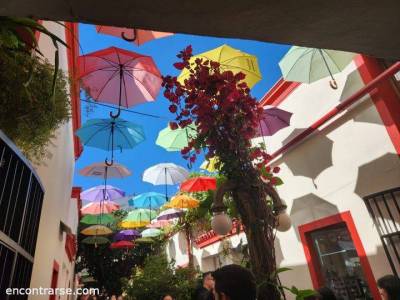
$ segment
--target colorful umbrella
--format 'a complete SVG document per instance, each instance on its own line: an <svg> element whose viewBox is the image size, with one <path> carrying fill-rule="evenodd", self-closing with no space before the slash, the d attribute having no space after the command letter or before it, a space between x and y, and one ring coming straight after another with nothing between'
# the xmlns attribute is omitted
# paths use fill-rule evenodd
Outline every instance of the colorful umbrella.
<svg viewBox="0 0 400 300"><path fill-rule="evenodd" d="M199 201L197 200L196 199L184 194L183 194L172 197L171 202L166 205L165 206L165 207L174 208L181 208L179 209L188 208L195 208L199 206Z"/></svg>
<svg viewBox="0 0 400 300"><path fill-rule="evenodd" d="M122 230L120 231L114 235L114 239L115 241L119 241L123 240L128 241L134 240L140 237L141 237L141 235L139 231L135 230Z"/></svg>
<svg viewBox="0 0 400 300"><path fill-rule="evenodd" d="M139 208L156 209L162 206L166 201L166 197L162 194L154 192L146 192L148 193L143 193L136 196L129 200L129 205L135 207L135 208Z"/></svg>
<svg viewBox="0 0 400 300"><path fill-rule="evenodd" d="M146 226L148 228L162 228L167 227L172 225L172 222L168 220L158 220L156 219L151 222L151 223Z"/></svg>
<svg viewBox="0 0 400 300"><path fill-rule="evenodd" d="M112 230L105 226L101 225L93 225L86 228L81 231L81 234L86 235L95 235L93 236L102 235L107 235L112 233Z"/></svg>
<svg viewBox="0 0 400 300"><path fill-rule="evenodd" d="M80 170L79 173L83 176L99 177L104 178L107 176L107 178L123 178L131 175L131 173L128 169L128 168L121 164L115 163L111 166L109 166L103 162L99 163L94 163Z"/></svg>
<svg viewBox="0 0 400 300"><path fill-rule="evenodd" d="M156 215L155 211L147 209L136 209L131 211L130 211L127 216L126 216L119 225L123 228L138 228L143 227L149 224L156 216Z"/></svg>
<svg viewBox="0 0 400 300"><path fill-rule="evenodd" d="M219 161L218 157L215 156L215 157L210 158L209 160L205 160L201 165L200 168L206 170L211 173L219 171L219 169L221 166L221 165L217 168L216 164L220 162Z"/></svg>
<svg viewBox="0 0 400 300"><path fill-rule="evenodd" d="M149 238L160 236L162 233L162 231L158 229L154 228L150 228L148 229L144 229L146 230L142 231L142 236L143 238L147 238L151 237Z"/></svg>
<svg viewBox="0 0 400 300"><path fill-rule="evenodd" d="M163 211L157 216L157 220L172 220L178 218L184 214L184 211L181 209L170 208Z"/></svg>
<svg viewBox="0 0 400 300"><path fill-rule="evenodd" d="M173 130L168 126L160 131L156 140L156 144L162 147L168 151L179 151L188 145L188 141L196 136L197 132L195 129L189 126L184 128L180 128Z"/></svg>
<svg viewBox="0 0 400 300"><path fill-rule="evenodd" d="M100 202L92 202L82 207L81 212L83 215L92 214L90 215L106 214L110 213L114 211L119 210L119 205L112 201L102 201Z"/></svg>
<svg viewBox="0 0 400 300"><path fill-rule="evenodd" d="M79 129L75 133L84 145L108 151L111 150L111 164L106 161L106 164L110 166L113 164L113 155L115 149L131 149L145 140L144 130L142 126L127 121L119 118L111 118L109 119L93 119L89 120Z"/></svg>
<svg viewBox="0 0 400 300"><path fill-rule="evenodd" d="M97 247L98 244L105 244L110 242L107 238L99 236L89 236L91 237L87 237L81 241L83 242L81 243L89 244L93 244Z"/></svg>
<svg viewBox="0 0 400 300"><path fill-rule="evenodd" d="M198 177L191 178L181 183L180 190L186 192L201 192L211 190L215 190L216 188L216 180L214 177L200 176Z"/></svg>
<svg viewBox="0 0 400 300"><path fill-rule="evenodd" d="M83 87L92 98L99 101L118 105L118 113L115 115L110 114L114 119L120 115L120 106L129 107L137 104L155 100L160 90L162 79L159 71L151 57L122 49L114 47L101 50L78 57L79 78Z"/></svg>
<svg viewBox="0 0 400 300"><path fill-rule="evenodd" d="M262 77L259 68L257 58L256 56L248 54L237 49L235 49L227 45L223 45L219 47L209 51L196 55L191 58L189 62L193 65L197 58L203 59L203 61L208 60L218 62L220 63L220 69L223 71L231 71L235 74L241 72L246 75L244 80L250 88L254 86ZM184 69L178 77L179 82L183 83L185 79L189 78L191 73L188 69Z"/></svg>
<svg viewBox="0 0 400 300"><path fill-rule="evenodd" d="M180 183L185 180L189 176L189 172L181 166L176 165L172 163L162 163L153 166L145 170L142 177L143 181L151 183L155 185L165 185L165 197L168 198L167 189L167 185L174 185Z"/></svg>
<svg viewBox="0 0 400 300"><path fill-rule="evenodd" d="M143 238L137 238L139 239L135 240L135 243L152 243L155 241L151 238L145 238L141 237Z"/></svg>
<svg viewBox="0 0 400 300"><path fill-rule="evenodd" d="M265 106L263 114L261 120L260 118L259 126L257 131L256 136L272 136L278 131L286 127L290 126L290 121L292 113L286 111L272 106Z"/></svg>
<svg viewBox="0 0 400 300"><path fill-rule="evenodd" d="M166 37L174 34L172 33L155 31L138 29L132 28L127 28L108 26L96 25L96 32L123 38L123 39L127 41L132 42L139 46L151 40Z"/></svg>
<svg viewBox="0 0 400 300"><path fill-rule="evenodd" d="M122 240L120 241L111 243L110 248L113 249L122 249L126 248L127 249L134 248L135 244L129 241Z"/></svg>
<svg viewBox="0 0 400 300"><path fill-rule="evenodd" d="M332 88L336 89L337 85L335 80L333 74L341 72L352 60L355 54L341 51L293 46L281 60L279 64L284 80L307 83L311 83L320 79L330 76L331 78L330 84Z"/></svg>
<svg viewBox="0 0 400 300"><path fill-rule="evenodd" d="M112 200L120 198L125 196L125 192L122 190L110 185L104 186L106 185L99 185L86 190L82 192L81 192L80 196L82 200L90 201L93 202L97 202L105 200Z"/></svg>
<svg viewBox="0 0 400 300"><path fill-rule="evenodd" d="M87 214L89 215L85 215L80 221L82 224L91 225L95 225L97 224L102 225L106 225L113 224L115 221L115 217L111 214L105 214L93 215Z"/></svg>

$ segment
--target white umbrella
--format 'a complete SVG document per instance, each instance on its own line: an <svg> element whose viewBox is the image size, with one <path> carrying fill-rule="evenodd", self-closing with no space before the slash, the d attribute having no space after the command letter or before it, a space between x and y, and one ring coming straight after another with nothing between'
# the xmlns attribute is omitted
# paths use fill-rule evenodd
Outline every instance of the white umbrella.
<svg viewBox="0 0 400 300"><path fill-rule="evenodd" d="M160 163L149 168L145 170L142 177L143 181L151 183L155 185L165 185L165 193L167 199L167 185L173 185L181 183L189 177L189 172L184 168L175 164L171 163Z"/></svg>

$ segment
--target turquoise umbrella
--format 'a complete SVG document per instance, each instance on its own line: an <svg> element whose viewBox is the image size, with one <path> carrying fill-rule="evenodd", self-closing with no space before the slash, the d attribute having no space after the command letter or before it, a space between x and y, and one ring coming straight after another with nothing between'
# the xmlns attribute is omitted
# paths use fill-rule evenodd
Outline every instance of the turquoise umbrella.
<svg viewBox="0 0 400 300"><path fill-rule="evenodd" d="M106 158L106 165L112 165L114 159L113 154L113 150L118 149L130 149L134 147L145 140L144 130L141 126L119 118L112 118L108 119L92 119L86 122L80 129L76 131L76 134L80 139L84 145L101 149L108 151L112 151L110 164Z"/></svg>
<svg viewBox="0 0 400 300"><path fill-rule="evenodd" d="M279 63L280 68L284 79L288 81L311 83L320 79L330 76L331 78L330 84L332 88L336 89L337 85L333 75L342 71L352 60L355 54L347 52L325 49L310 48L293 46Z"/></svg>
<svg viewBox="0 0 400 300"><path fill-rule="evenodd" d="M159 208L166 203L166 199L165 195L159 193L153 192L146 192L148 193L143 193L136 196L129 200L129 205L138 208L156 209Z"/></svg>

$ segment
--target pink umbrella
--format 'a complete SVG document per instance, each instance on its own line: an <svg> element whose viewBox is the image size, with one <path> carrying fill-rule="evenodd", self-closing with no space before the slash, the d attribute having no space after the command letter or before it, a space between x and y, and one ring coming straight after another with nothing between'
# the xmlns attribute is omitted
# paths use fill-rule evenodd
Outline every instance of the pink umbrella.
<svg viewBox="0 0 400 300"><path fill-rule="evenodd" d="M168 220L154 220L156 221L152 221L151 224L150 224L145 227L152 228L161 228L166 227L172 225L172 222Z"/></svg>
<svg viewBox="0 0 400 300"><path fill-rule="evenodd" d="M96 29L98 33L101 33L118 37L122 37L124 40L132 42L139 46L146 42L156 39L166 37L174 34L172 33L138 29L131 28L127 28L108 26L96 25Z"/></svg>
<svg viewBox="0 0 400 300"><path fill-rule="evenodd" d="M265 106L262 118L260 121L258 130L256 136L260 137L261 136L271 136L281 129L289 126L292 113L286 111L272 106Z"/></svg>
<svg viewBox="0 0 400 300"><path fill-rule="evenodd" d="M92 202L82 207L81 212L84 215L90 214L92 215L105 214L110 213L114 211L119 210L120 206L116 203L112 201L103 201L99 202Z"/></svg>
<svg viewBox="0 0 400 300"><path fill-rule="evenodd" d="M137 53L114 47L104 49L78 57L79 79L84 90L95 100L102 102L118 105L118 114L110 116L115 118L119 116L121 106L126 107L130 107L137 104L155 100L160 90L162 80L160 72L151 57Z"/></svg>

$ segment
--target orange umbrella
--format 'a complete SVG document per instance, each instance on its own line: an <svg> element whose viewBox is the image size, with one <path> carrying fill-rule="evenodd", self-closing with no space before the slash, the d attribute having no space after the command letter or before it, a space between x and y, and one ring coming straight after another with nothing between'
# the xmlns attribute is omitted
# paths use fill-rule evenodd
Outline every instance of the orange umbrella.
<svg viewBox="0 0 400 300"><path fill-rule="evenodd" d="M107 214L120 209L120 206L116 203L112 201L102 201L100 202L91 202L83 207L82 206L81 213L84 215L90 214L92 215Z"/></svg>
<svg viewBox="0 0 400 300"><path fill-rule="evenodd" d="M123 38L124 40L132 42L139 46L151 40L166 37L174 34L172 33L138 29L107 26L96 25L96 29L98 33L101 33L114 36Z"/></svg>

